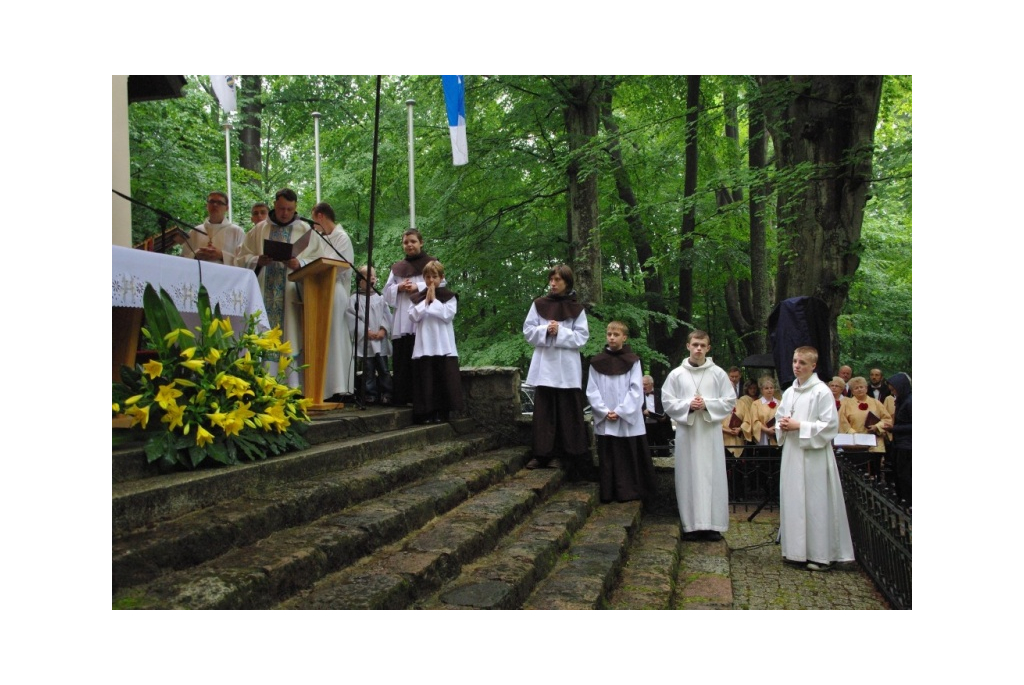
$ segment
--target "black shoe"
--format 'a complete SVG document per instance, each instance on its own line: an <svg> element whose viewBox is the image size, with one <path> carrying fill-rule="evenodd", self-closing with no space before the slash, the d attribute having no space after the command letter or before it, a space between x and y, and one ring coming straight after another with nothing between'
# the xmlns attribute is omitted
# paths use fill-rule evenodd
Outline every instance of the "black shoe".
<svg viewBox="0 0 1024 685"><path fill-rule="evenodd" d="M702 539L699 531L692 531L688 532L684 532L682 535L682 541L697 541Z"/></svg>
<svg viewBox="0 0 1024 685"><path fill-rule="evenodd" d="M721 533L717 531L703 531L703 540L708 541L720 541L724 538Z"/></svg>

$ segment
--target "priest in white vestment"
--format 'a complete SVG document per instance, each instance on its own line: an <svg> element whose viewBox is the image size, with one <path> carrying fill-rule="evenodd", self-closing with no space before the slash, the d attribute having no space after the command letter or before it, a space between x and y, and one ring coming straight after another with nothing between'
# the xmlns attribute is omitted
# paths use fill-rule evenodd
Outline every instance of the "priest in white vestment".
<svg viewBox="0 0 1024 685"><path fill-rule="evenodd" d="M675 482L677 502L686 539L711 541L720 540L729 523L727 478L721 422L730 414L737 400L727 373L706 356L711 346L707 332L696 330L690 333L687 344L691 356L670 373L662 387L662 400L665 413L676 421L675 452Z"/></svg>
<svg viewBox="0 0 1024 685"><path fill-rule="evenodd" d="M235 266L238 253L246 234L242 228L226 220L228 205L228 195L219 191L214 191L208 194L207 205L208 219L188 232L188 241L182 245L182 256L192 258Z"/></svg>

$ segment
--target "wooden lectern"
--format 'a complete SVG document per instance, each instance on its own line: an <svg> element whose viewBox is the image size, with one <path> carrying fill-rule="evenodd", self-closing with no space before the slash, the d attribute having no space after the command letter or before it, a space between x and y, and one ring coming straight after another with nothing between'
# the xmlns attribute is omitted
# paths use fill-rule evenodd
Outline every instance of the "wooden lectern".
<svg viewBox="0 0 1024 685"><path fill-rule="evenodd" d="M344 403L327 403L323 402L333 303L336 269L347 269L351 266L339 260L320 258L289 274L289 280L303 283L303 321L304 340L305 384L303 390L305 397L312 401L311 410L322 410L342 408Z"/></svg>

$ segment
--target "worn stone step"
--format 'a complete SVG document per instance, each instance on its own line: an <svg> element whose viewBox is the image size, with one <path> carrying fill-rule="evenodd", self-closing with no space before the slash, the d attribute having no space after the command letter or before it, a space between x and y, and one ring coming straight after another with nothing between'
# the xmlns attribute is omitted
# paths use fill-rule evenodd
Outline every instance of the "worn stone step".
<svg viewBox="0 0 1024 685"><path fill-rule="evenodd" d="M716 542L698 541L684 541L681 545L681 560L677 576L676 591L673 601L673 608L697 610L710 609L733 609L733 596L728 542L724 539Z"/></svg>
<svg viewBox="0 0 1024 685"><path fill-rule="evenodd" d="M312 477L354 466L382 455L392 454L455 437L458 433L450 423L410 427L402 430L338 441L270 458L264 461L216 469L169 474L143 480L114 484L112 502L113 535L117 536L248 494L255 494L282 482Z"/></svg>
<svg viewBox="0 0 1024 685"><path fill-rule="evenodd" d="M434 472L442 467L495 447L495 440L489 433L458 437L425 447L418 447L394 454L384 450L363 464L305 479L268 484L259 491L238 497L145 529L114 537L112 548L113 591L146 582L168 571L190 567L225 553L232 548L251 544L283 528L303 524L357 503L382 495L390 490Z"/></svg>
<svg viewBox="0 0 1024 685"><path fill-rule="evenodd" d="M311 585L318 579L399 538L422 526L439 514L451 509L471 496L519 469L528 456L523 448L495 451L453 464L406 487L320 518L308 524L278 531L251 545L234 549L219 557L195 567L163 576L146 585L115 593L114 606L208 609L233 608L266 608Z"/></svg>
<svg viewBox="0 0 1024 685"><path fill-rule="evenodd" d="M540 502L558 490L566 475L558 469L521 470L505 481L490 488L429 523L420 530L339 572L326 577L310 589L280 604L280 608L299 609L387 609L406 608L458 575L463 565L487 552Z"/></svg>
<svg viewBox="0 0 1024 685"><path fill-rule="evenodd" d="M544 502L538 505L528 517L504 538L494 550L478 560L464 566L458 577L447 583L437 592L415 604L416 609L518 609L539 581L548 574L568 547L574 534L584 523L598 502L597 487L591 484L577 484L564 487Z"/></svg>
<svg viewBox="0 0 1024 685"><path fill-rule="evenodd" d="M643 505L638 501L633 502L602 504L597 508L574 538L569 548L550 575L541 582L522 605L523 609L597 609L603 607L608 594L618 578L626 558L627 549L633 536L640 526Z"/></svg>
<svg viewBox="0 0 1024 685"><path fill-rule="evenodd" d="M411 409L401 408L372 408L364 410L345 409L314 413L304 436L311 446L364 435L372 435L405 428L412 425L413 414ZM176 470L168 471L157 463L147 464L142 442L134 442L112 450L112 483L120 483L148 478L154 478ZM210 466L215 469L220 467Z"/></svg>
<svg viewBox="0 0 1024 685"><path fill-rule="evenodd" d="M645 511L640 529L629 547L628 557L616 585L609 594L606 606L610 609L668 609L672 607L676 576L679 568L681 551L681 525L678 515L649 514Z"/></svg>

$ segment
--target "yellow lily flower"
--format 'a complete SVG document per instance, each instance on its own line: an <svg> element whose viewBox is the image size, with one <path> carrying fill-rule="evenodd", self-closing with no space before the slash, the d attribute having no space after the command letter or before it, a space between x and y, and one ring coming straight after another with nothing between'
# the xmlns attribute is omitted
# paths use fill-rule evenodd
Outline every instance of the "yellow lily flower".
<svg viewBox="0 0 1024 685"><path fill-rule="evenodd" d="M179 379L175 379L174 383L179 386L184 387L193 388L198 387L197 384L189 380L185 379L177 378Z"/></svg>
<svg viewBox="0 0 1024 685"><path fill-rule="evenodd" d="M223 319L219 319L218 322L224 334L228 336L234 336L234 332L232 328L230 318L225 318Z"/></svg>
<svg viewBox="0 0 1024 685"><path fill-rule="evenodd" d="M221 355L221 351L217 348L211 348L205 359L208 363L214 364L220 359Z"/></svg>
<svg viewBox="0 0 1024 685"><path fill-rule="evenodd" d="M175 404L171 404L165 411L165 415L161 418L161 422L168 423L167 431L173 431L175 427L180 427L183 425L184 407L181 407Z"/></svg>
<svg viewBox="0 0 1024 685"><path fill-rule="evenodd" d="M112 403L112 412L115 413L119 413L120 411L119 404L117 403Z"/></svg>
<svg viewBox="0 0 1024 685"><path fill-rule="evenodd" d="M180 365L197 372L201 370L205 363L203 360L192 360L188 361L180 362Z"/></svg>
<svg viewBox="0 0 1024 685"><path fill-rule="evenodd" d="M132 417L132 421L131 426L140 425L144 431L147 427L149 418L149 410L152 405L148 405L145 407L133 406L126 409L126 414Z"/></svg>
<svg viewBox="0 0 1024 685"><path fill-rule="evenodd" d="M216 412L212 413L207 413L206 417L210 419L211 423L216 426L223 428L228 418L228 414L221 412Z"/></svg>
<svg viewBox="0 0 1024 685"><path fill-rule="evenodd" d="M175 399L182 396L183 392L175 388L173 383L171 384L160 386L159 390L154 400L162 409L166 410L169 404L175 404Z"/></svg>
<svg viewBox="0 0 1024 685"><path fill-rule="evenodd" d="M253 373L254 363L252 359L250 351L246 348L245 355L234 362L235 367L236 366L244 372L249 373Z"/></svg>
<svg viewBox="0 0 1024 685"><path fill-rule="evenodd" d="M222 428L227 436L239 434L245 425L244 420L238 416L237 412L232 412L228 414Z"/></svg>
<svg viewBox="0 0 1024 685"><path fill-rule="evenodd" d="M143 365L143 370L151 379L155 379L162 374L163 368L162 363L157 360L152 360Z"/></svg>
<svg viewBox="0 0 1024 685"><path fill-rule="evenodd" d="M275 351L283 355L293 355L291 341L287 341L275 347Z"/></svg>
<svg viewBox="0 0 1024 685"><path fill-rule="evenodd" d="M213 434L208 431L200 425L197 427L196 440L196 444L201 447L202 447L212 442L214 438Z"/></svg>
<svg viewBox="0 0 1024 685"><path fill-rule="evenodd" d="M125 406L129 406L133 405L139 401L143 397L142 393L134 396L130 397L125 401Z"/></svg>
<svg viewBox="0 0 1024 685"><path fill-rule="evenodd" d="M192 360L197 348L193 346L182 351L179 356L183 357L187 360Z"/></svg>

